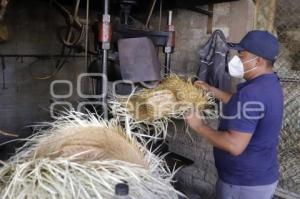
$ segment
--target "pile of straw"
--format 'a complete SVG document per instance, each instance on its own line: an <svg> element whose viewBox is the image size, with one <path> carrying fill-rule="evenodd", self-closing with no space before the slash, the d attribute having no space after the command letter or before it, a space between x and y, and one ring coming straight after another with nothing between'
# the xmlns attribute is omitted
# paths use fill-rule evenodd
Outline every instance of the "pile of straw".
<svg viewBox="0 0 300 199"><path fill-rule="evenodd" d="M88 115L76 112L69 112L54 122L46 125L51 127L49 129L41 131L29 139L27 143L19 150L17 154L7 161L2 163L3 165L0 169L0 198L6 199L29 198L91 198L106 199L111 198L114 194L114 187L118 183L126 181L130 188L130 196L133 198L144 198L148 199L163 198L169 199L178 197L179 192L174 189L170 183L175 171L170 171L161 157L156 156L144 147L145 142L136 142L136 135L128 130L124 131L118 124L116 120L108 122L101 119L96 115L88 114Z"/></svg>
<svg viewBox="0 0 300 199"><path fill-rule="evenodd" d="M129 100L128 107L129 108L133 107L132 112L136 118L136 120L145 120L145 119L150 121L164 117L173 116L175 115L180 116L184 113L189 109L194 108L200 111L204 111L208 104L212 103L211 96L206 93L202 90L195 87L190 80L186 81L175 75L171 75L162 81L156 88L152 89L145 89L137 93ZM143 105L147 106L147 110L143 109ZM147 115L147 118L142 118L143 115ZM142 109L138 109L141 105Z"/></svg>
<svg viewBox="0 0 300 199"><path fill-rule="evenodd" d="M185 113L193 109L197 111L201 114L212 115L213 113L210 107L215 105L214 99L211 94L201 89L195 87L191 81L192 80L185 81L178 76L173 74L164 79L156 88L150 89L144 89L132 94L127 98L122 98L118 96L113 96L109 103L113 115L121 120L129 120L135 128L138 128L146 133L149 132L149 128L155 131L156 138L162 134L166 136L167 125L170 121L171 118L181 119L184 117ZM146 125L142 128L140 124Z"/></svg>

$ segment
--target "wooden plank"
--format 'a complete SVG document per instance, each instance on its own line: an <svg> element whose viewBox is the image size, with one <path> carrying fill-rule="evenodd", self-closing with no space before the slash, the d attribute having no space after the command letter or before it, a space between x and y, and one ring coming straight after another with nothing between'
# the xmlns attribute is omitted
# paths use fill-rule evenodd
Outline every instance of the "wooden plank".
<svg viewBox="0 0 300 199"><path fill-rule="evenodd" d="M255 4L255 8L254 21L254 27L257 28L258 26L258 18L259 12L260 0L256 0Z"/></svg>
<svg viewBox="0 0 300 199"><path fill-rule="evenodd" d="M209 12L211 12L212 14L211 16L208 16L207 25L207 34L212 34L213 24L213 13L214 4L209 4L208 7Z"/></svg>
<svg viewBox="0 0 300 199"><path fill-rule="evenodd" d="M269 5L269 9L268 7L269 11L268 9L269 13L267 14L269 14L268 19L267 29L269 32L273 32L274 30L274 25L276 10L276 0L270 0Z"/></svg>

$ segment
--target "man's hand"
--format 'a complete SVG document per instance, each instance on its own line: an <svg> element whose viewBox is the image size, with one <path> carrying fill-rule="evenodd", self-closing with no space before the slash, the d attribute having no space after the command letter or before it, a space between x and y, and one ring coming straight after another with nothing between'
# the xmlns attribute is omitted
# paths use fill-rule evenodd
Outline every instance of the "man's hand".
<svg viewBox="0 0 300 199"><path fill-rule="evenodd" d="M220 100L224 103L227 103L230 99L233 96L231 95L233 94L222 91L219 89L212 86L211 86L203 81L199 80L198 80L194 82L195 87L202 88L202 89L210 92L214 94L214 96Z"/></svg>
<svg viewBox="0 0 300 199"><path fill-rule="evenodd" d="M211 86L203 81L199 80L198 80L194 82L194 86L198 88L202 88L203 90L208 91L210 92L211 90Z"/></svg>
<svg viewBox="0 0 300 199"><path fill-rule="evenodd" d="M185 120L190 128L191 128L196 131L200 129L201 129L202 126L207 125L203 122L202 117L199 113L198 113L194 111L192 111L186 115Z"/></svg>

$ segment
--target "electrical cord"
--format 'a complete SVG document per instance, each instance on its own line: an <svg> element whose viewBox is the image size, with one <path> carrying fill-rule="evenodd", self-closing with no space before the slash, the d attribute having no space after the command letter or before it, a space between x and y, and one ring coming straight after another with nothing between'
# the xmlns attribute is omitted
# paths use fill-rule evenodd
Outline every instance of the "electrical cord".
<svg viewBox="0 0 300 199"><path fill-rule="evenodd" d="M156 1L158 0L153 0L153 2L150 10L148 16L145 27L147 29L149 29L149 26L150 20L152 16L154 8L156 4Z"/></svg>
<svg viewBox="0 0 300 199"><path fill-rule="evenodd" d="M70 25L66 27L61 27L58 32L59 32L58 35L59 39L65 46L70 47L75 47L83 40L85 33L86 35L84 25L79 32L79 34L76 38L75 32L75 28L71 25ZM68 29L67 37L65 38L64 39L62 35L64 34L65 29Z"/></svg>
<svg viewBox="0 0 300 199"><path fill-rule="evenodd" d="M90 52L88 48L88 44L89 38L88 36L89 32L89 0L87 0L86 3L86 16L85 23L81 24L80 29L79 35L77 38L74 31L76 29L71 21L69 22L67 27L62 27L59 31L59 39L63 44L61 55L65 55L65 54L67 50L67 56L61 59L57 60L54 68L55 68L51 73L51 74L43 76L38 76L34 75L33 70L33 66L37 63L42 60L48 59L52 60L53 58L51 57L47 58L43 58L43 59L39 58L31 63L29 65L29 71L32 77L37 80L45 80L53 78L62 68L67 62L68 56L72 55L73 49L71 48L75 48L78 44L82 42L84 37L85 37L85 60L86 66L87 68L89 63L88 59L88 55ZM80 0L77 0L76 3L73 17L77 17L79 5ZM68 32L67 31L67 36L64 40L63 36L63 31L67 28Z"/></svg>
<svg viewBox="0 0 300 199"><path fill-rule="evenodd" d="M63 58L56 61L56 63L54 67L55 68L51 73L51 74L43 76L38 76L34 75L33 68L33 66L37 63L42 60L49 59L49 60L53 60L53 58L52 57L44 58L39 58L31 63L29 65L29 71L32 77L37 80L45 80L53 78L62 68L67 62L68 57L67 56ZM64 45L62 48L61 55L65 55L65 52L66 48ZM72 52L72 48L71 50L69 47L67 55L70 56Z"/></svg>

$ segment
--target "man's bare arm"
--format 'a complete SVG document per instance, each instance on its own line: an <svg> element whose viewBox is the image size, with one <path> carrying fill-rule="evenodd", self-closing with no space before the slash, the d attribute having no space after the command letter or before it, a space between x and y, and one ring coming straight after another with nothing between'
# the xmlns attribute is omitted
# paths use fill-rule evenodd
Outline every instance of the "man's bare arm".
<svg viewBox="0 0 300 199"><path fill-rule="evenodd" d="M236 156L240 155L246 148L251 140L252 134L244 132L231 131L219 132L215 130L210 127L205 125L200 128L196 129L193 129L197 132L196 133L202 136L206 139L214 146L218 148L226 151L230 153L231 155Z"/></svg>
<svg viewBox="0 0 300 199"><path fill-rule="evenodd" d="M248 145L251 139L252 135L250 132L243 132L228 130L230 131L218 131L214 129L203 123L202 119L199 118L196 113L191 113L190 115L186 117L186 121L191 128L198 134L205 138L206 139L216 147L223 150L228 152L233 155L236 156L240 155L246 148Z"/></svg>

